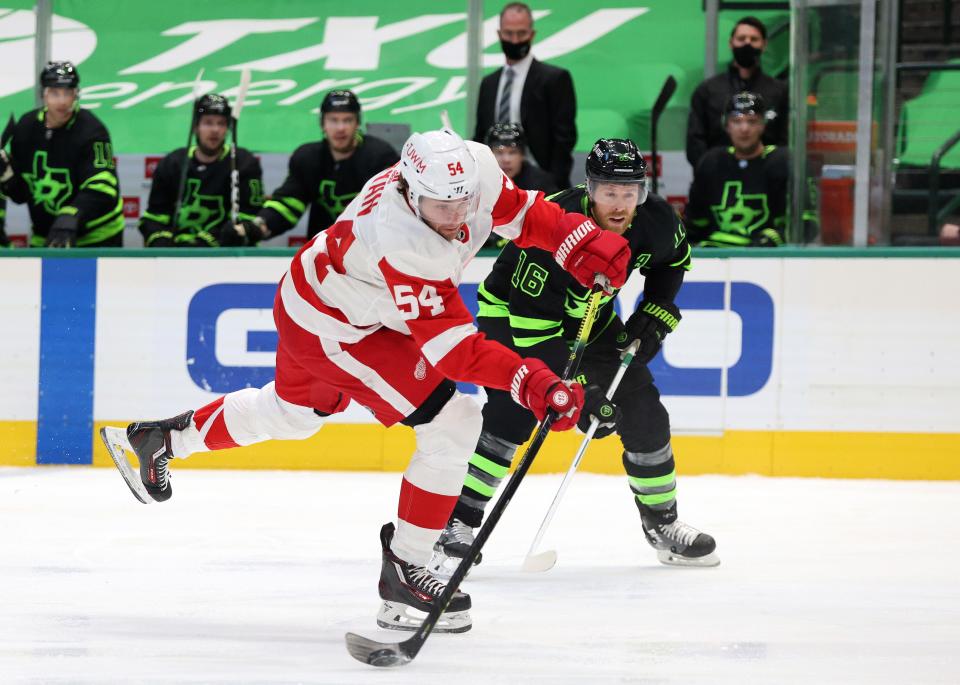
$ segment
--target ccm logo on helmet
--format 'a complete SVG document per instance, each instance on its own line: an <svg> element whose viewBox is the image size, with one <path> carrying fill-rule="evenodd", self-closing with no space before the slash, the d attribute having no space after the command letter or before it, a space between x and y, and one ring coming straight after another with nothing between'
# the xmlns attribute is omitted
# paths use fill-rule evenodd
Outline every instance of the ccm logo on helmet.
<svg viewBox="0 0 960 685"><path fill-rule="evenodd" d="M405 146L404 152L405 156L410 160L410 162L418 172L422 174L426 171L426 165L424 161L414 148L413 144L409 143Z"/></svg>

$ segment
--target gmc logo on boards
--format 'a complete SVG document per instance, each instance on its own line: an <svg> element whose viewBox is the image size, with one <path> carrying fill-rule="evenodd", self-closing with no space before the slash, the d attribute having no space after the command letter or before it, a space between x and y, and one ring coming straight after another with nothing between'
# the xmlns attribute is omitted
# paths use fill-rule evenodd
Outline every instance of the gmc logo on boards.
<svg viewBox="0 0 960 685"><path fill-rule="evenodd" d="M277 287L274 283L230 283L210 285L198 291L190 301L187 319L186 365L190 377L197 386L209 392L221 394L248 387L261 387L273 379L278 336L273 323L272 310ZM771 377L773 361L774 303L768 292L756 283L735 281L730 284L730 312L740 320L740 353L726 370L728 397L744 397L760 391ZM670 365L661 351L649 366L662 395L721 397L723 368L706 366L700 367ZM724 308L724 283L719 281L686 281L676 302L686 318L691 319L699 312L722 312ZM460 285L461 297L475 316L477 310L477 283ZM459 384L462 391L476 394L477 388L469 384ZM715 342L704 341L705 345L724 345L724 340L719 336ZM671 341L669 336L664 345L669 348Z"/></svg>

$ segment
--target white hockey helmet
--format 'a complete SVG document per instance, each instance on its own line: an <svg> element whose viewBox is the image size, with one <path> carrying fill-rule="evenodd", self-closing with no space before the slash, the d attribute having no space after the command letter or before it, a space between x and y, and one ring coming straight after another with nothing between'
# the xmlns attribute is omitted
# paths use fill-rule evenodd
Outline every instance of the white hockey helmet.
<svg viewBox="0 0 960 685"><path fill-rule="evenodd" d="M400 172L408 187L408 199L417 216L433 226L459 220L459 224L466 223L476 211L479 197L479 171L477 163L463 139L454 131L445 128L441 130L412 134L404 144L401 154ZM439 201L446 205L443 217L438 216L436 212L424 214L423 199Z"/></svg>

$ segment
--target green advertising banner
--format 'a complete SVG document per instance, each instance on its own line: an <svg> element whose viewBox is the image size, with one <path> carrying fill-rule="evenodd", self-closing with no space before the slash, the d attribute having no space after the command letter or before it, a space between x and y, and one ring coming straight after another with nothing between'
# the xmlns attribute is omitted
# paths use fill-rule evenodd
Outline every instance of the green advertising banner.
<svg viewBox="0 0 960 685"><path fill-rule="evenodd" d="M233 95L243 67L251 69L253 77L241 125L241 143L259 152L288 153L299 144L318 137L317 108L324 92L334 88L352 88L362 100L366 122L407 123L415 130L438 128L440 111L447 109L457 130L464 131L466 86L466 2L368 0L360 5L299 0L269 3L247 0L226 2L173 0L158 3L75 0L54 0L52 57L74 60L81 75L82 102L107 123L118 153L157 153L185 143L193 81L203 68L202 89ZM572 71L578 102L579 150L586 150L600 136L633 136L642 149L648 147L649 111L667 75L673 75L680 84L660 125L662 150L682 150L690 94L702 78L704 22L701 0L599 1L592 3L559 0L532 4L536 19L533 55ZM25 112L34 106L35 80L32 2L0 1L0 115ZM503 64L496 33L500 3L487 3L483 36L485 73ZM721 19L721 68L729 57L726 39L739 13L727 13ZM774 27L785 25L786 13L757 13ZM780 48L769 52L785 56L785 32Z"/></svg>

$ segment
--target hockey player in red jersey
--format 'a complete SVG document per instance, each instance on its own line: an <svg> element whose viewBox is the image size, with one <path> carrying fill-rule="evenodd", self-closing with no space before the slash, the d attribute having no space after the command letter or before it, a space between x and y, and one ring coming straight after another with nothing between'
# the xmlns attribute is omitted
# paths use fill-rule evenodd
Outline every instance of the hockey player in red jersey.
<svg viewBox="0 0 960 685"><path fill-rule="evenodd" d="M578 383L564 383L540 360L523 358L478 332L458 292L463 270L493 231L519 244L547 249L582 284L591 285L598 273L615 289L625 281L630 249L624 238L597 228L585 215L563 211L540 193L518 189L500 170L490 149L445 129L411 136L404 145L399 162L368 181L332 227L317 235L298 252L278 288L273 312L279 335L275 380L262 388L238 390L202 407L167 420L133 423L125 429L103 429L104 440L129 486L141 502L164 501L172 494L167 462L197 452L243 446L270 439L302 439L317 433L326 418L355 401L368 408L385 427L400 422L415 429L417 446L401 482L397 522L382 527L383 567L378 589L383 602L377 622L387 628L415 629L419 622L410 609L426 612L445 587L425 567L456 502L481 425L481 410L472 398L457 391L454 380L510 391L515 401L542 419L549 409L561 415L552 428L563 431L576 425L584 395ZM470 596L457 592L436 629L458 632L470 629ZM139 474L130 464L123 450L131 449L139 459Z"/></svg>

